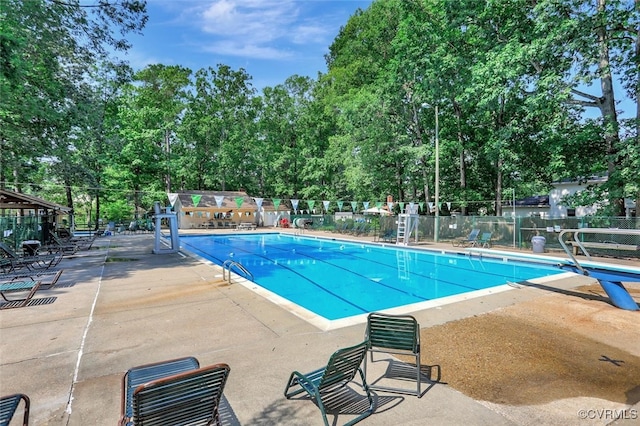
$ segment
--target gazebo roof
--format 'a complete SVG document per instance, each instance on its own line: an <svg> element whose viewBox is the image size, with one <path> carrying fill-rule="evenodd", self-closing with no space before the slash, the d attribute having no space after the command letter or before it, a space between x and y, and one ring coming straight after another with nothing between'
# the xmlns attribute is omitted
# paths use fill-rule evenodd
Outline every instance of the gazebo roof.
<svg viewBox="0 0 640 426"><path fill-rule="evenodd" d="M67 213L71 211L71 208L64 206L30 195L0 189L0 209L31 210L55 210Z"/></svg>

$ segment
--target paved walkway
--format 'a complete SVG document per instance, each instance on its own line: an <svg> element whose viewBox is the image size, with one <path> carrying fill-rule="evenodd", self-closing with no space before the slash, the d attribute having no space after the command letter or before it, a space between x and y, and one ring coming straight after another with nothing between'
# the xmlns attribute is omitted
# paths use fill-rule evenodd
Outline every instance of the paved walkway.
<svg viewBox="0 0 640 426"><path fill-rule="evenodd" d="M92 250L64 260L60 265L65 271L58 285L48 290L39 291L36 298L55 297L54 303L0 311L0 395L20 392L29 395L32 402L31 417L33 425L114 425L119 420L122 375L129 367L189 355L197 357L202 365L225 362L232 366L223 407L224 423L230 425L320 425L322 421L318 408L311 401L287 400L282 395L291 370L309 371L324 365L335 350L363 341L364 325L360 324L329 331L322 331L242 286L223 282L219 268L183 254L152 255L153 235L118 235L99 239ZM575 412L575 400L565 406L560 402L549 409L523 410L499 407L473 400L442 383L424 383L428 391L421 397L376 392L376 413L359 423L363 425L473 425L606 424L592 421L582 424ZM422 327L426 327L478 314L543 295L544 290L527 287L415 313ZM330 422L341 425L352 417L349 406L344 406L338 416L330 415ZM570 288L584 283L584 277L574 277L553 284L563 288ZM384 375L387 361L374 363L371 376ZM584 407L607 408L606 401L592 402ZM438 360L429 360L428 343L423 341L427 362L437 365ZM355 396L360 390L354 386L346 396Z"/></svg>

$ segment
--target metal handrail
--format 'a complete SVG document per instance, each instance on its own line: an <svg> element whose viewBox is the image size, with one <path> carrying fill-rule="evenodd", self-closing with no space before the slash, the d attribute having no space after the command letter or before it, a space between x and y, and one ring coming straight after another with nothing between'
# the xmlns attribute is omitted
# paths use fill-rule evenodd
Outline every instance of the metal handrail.
<svg viewBox="0 0 640 426"><path fill-rule="evenodd" d="M580 264L573 254L572 249L568 247L563 238L564 234L573 234L573 239L572 244L576 244L589 260L591 257L582 241L580 241L579 235L584 234L606 234L629 235L636 235L640 236L640 229L616 229L594 228L581 228L579 229L568 229L562 230L558 236L559 241L564 250L578 269L585 275L586 271ZM611 243L612 249L615 249L621 245L615 243Z"/></svg>
<svg viewBox="0 0 640 426"><path fill-rule="evenodd" d="M226 277L225 271L229 271L228 278L229 283L231 283L231 267L235 267L247 277L254 281L254 278L251 272L247 270L244 266L237 262L232 260L227 260L222 264L223 272L223 281Z"/></svg>

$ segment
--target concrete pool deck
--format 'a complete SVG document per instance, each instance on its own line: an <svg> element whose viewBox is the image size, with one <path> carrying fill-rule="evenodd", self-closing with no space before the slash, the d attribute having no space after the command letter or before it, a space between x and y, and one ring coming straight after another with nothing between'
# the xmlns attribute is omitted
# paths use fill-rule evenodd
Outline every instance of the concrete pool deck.
<svg viewBox="0 0 640 426"><path fill-rule="evenodd" d="M292 370L307 372L324 365L335 350L363 341L364 323L323 331L240 285L225 283L220 277L221 269L184 254L152 255L153 236L140 234L105 237L98 239L94 249L63 260L59 266L65 270L58 285L38 292L36 298L55 297L54 303L0 311L0 395L25 392L31 399L31 425L113 425L119 420L122 375L129 367L184 356L195 356L203 366L224 361L232 367L225 390L224 425L319 425L323 423L318 408L309 400L286 400L282 393ZM498 407L468 397L443 383L424 383L425 394L422 398L376 391L376 411L359 425L451 425L610 424L611 418L581 419L575 407L587 410L640 410L637 404L631 407L587 397L556 401L552 405ZM462 301L413 313L423 328L477 315L521 302L545 296L549 290L526 286L514 290ZM586 277L574 276L553 283L560 290L568 290L592 281ZM341 425L353 417L344 406L339 416L329 415L329 422ZM372 378L385 374L386 362L376 362L370 372ZM423 357L429 365L438 365L438 360L429 358L428 342L423 342ZM626 316L639 314L611 307L613 313ZM639 424L637 419L618 420L616 424ZM356 385L353 393L362 393Z"/></svg>

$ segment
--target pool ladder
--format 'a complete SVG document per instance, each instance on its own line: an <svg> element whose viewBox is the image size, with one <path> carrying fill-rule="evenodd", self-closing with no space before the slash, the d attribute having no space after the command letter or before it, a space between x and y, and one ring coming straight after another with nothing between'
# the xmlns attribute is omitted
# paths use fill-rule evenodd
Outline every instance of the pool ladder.
<svg viewBox="0 0 640 426"><path fill-rule="evenodd" d="M254 278L251 272L247 270L244 266L237 262L232 260L227 260L222 264L223 272L223 280L228 279L228 281L231 285L231 269L235 267L238 270L247 278L254 280ZM227 279L227 275L224 271L228 271L228 277Z"/></svg>

